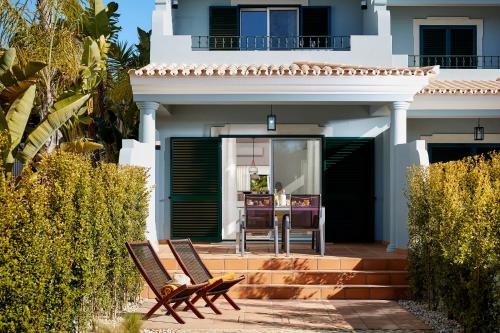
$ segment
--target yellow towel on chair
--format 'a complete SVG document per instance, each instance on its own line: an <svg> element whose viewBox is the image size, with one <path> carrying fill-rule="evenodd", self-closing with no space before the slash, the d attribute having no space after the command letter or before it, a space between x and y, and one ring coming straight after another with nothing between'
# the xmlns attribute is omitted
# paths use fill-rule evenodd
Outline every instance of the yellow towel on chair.
<svg viewBox="0 0 500 333"><path fill-rule="evenodd" d="M160 289L162 290L160 292L163 297L169 296L168 295L178 288L178 286L173 284L166 284Z"/></svg>
<svg viewBox="0 0 500 333"><path fill-rule="evenodd" d="M235 279L236 275L235 273L231 272L232 273L227 273L221 276L212 278L208 280L208 284L211 285L220 280L231 280Z"/></svg>

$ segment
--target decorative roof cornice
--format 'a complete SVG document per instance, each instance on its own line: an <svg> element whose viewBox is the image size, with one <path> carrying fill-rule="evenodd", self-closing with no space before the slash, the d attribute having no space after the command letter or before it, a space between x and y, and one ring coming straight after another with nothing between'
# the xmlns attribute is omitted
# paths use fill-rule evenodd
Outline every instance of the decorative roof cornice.
<svg viewBox="0 0 500 333"><path fill-rule="evenodd" d="M244 64L201 65L191 64L150 64L139 69L135 70L130 70L129 74L135 76L152 77L211 76L231 77L238 76L244 77L261 76L365 76L436 76L439 72L439 66L407 68L395 68L369 67L337 64L296 62L291 64L272 65L262 64L252 64L248 65Z"/></svg>
<svg viewBox="0 0 500 333"><path fill-rule="evenodd" d="M441 81L437 80L433 81L418 94L427 95L500 95L500 78L496 80L445 80Z"/></svg>

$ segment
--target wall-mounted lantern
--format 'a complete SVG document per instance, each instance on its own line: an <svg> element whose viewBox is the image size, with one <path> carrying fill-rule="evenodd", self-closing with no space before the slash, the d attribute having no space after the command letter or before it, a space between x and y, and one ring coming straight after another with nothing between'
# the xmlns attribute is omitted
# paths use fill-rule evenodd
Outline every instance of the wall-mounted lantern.
<svg viewBox="0 0 500 333"><path fill-rule="evenodd" d="M178 0L172 0L171 5L172 9L177 9L178 7Z"/></svg>
<svg viewBox="0 0 500 333"><path fill-rule="evenodd" d="M276 115L273 114L272 109L272 104L271 107L271 111L270 115L267 116L267 130L270 131L276 131Z"/></svg>
<svg viewBox="0 0 500 333"><path fill-rule="evenodd" d="M368 0L362 0L361 3L361 8L362 10L366 10L368 8L367 1Z"/></svg>
<svg viewBox="0 0 500 333"><path fill-rule="evenodd" d="M484 140L485 133L484 131L484 127L480 126L480 119L478 119L478 123L476 127L474 127L474 140L476 141L480 141Z"/></svg>

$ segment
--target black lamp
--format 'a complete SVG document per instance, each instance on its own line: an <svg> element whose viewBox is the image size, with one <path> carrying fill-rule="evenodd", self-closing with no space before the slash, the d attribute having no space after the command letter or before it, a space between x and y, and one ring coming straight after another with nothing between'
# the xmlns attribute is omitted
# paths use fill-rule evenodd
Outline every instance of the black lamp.
<svg viewBox="0 0 500 333"><path fill-rule="evenodd" d="M368 0L362 0L361 3L361 8L362 10L366 10L368 8L367 1Z"/></svg>
<svg viewBox="0 0 500 333"><path fill-rule="evenodd" d="M178 7L178 0L172 0L171 5L171 6L173 9L177 9Z"/></svg>
<svg viewBox="0 0 500 333"><path fill-rule="evenodd" d="M267 130L270 131L276 131L276 115L273 114L272 109L272 104L271 106L271 114L267 116Z"/></svg>
<svg viewBox="0 0 500 333"><path fill-rule="evenodd" d="M485 140L484 139L484 127L480 126L480 119L478 119L478 124L475 128L474 126L474 140L479 141Z"/></svg>

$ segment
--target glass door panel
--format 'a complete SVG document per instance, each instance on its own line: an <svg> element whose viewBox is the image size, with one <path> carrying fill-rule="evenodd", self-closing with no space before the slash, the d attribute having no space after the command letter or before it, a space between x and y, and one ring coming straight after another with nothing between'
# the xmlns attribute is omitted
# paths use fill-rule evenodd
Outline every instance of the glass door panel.
<svg viewBox="0 0 500 333"><path fill-rule="evenodd" d="M240 15L240 28L241 46L241 50L264 50L268 48L266 34L267 36L267 12L266 8L261 10L241 10Z"/></svg>
<svg viewBox="0 0 500 333"><path fill-rule="evenodd" d="M277 184L285 190L286 194L321 194L321 141L318 139L275 139L272 141L273 169L273 184L275 189Z"/></svg>
<svg viewBox="0 0 500 333"><path fill-rule="evenodd" d="M271 9L269 13L270 43L270 48L277 50L284 50L296 48L298 29L298 12L296 9L284 10Z"/></svg>

